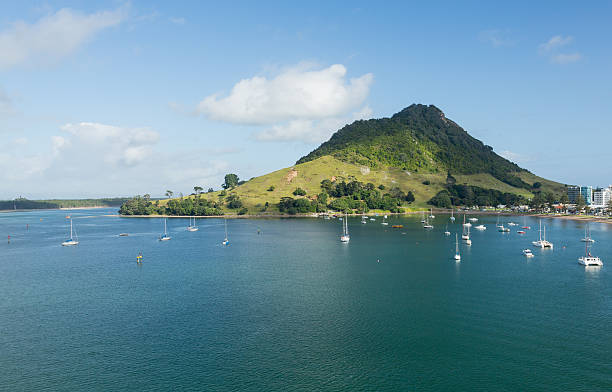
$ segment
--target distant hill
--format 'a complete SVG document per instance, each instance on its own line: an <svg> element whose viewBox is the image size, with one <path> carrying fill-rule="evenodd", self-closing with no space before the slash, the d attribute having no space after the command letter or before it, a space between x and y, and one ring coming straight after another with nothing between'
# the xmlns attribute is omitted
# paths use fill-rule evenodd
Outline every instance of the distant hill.
<svg viewBox="0 0 612 392"><path fill-rule="evenodd" d="M181 204L177 199L161 200L148 210L154 213L183 214L189 215L191 211L208 211L232 213L247 213L310 212L330 209L353 210L382 209L389 210L392 203L404 209L418 209L432 205L444 206L470 204L488 205L525 203L538 192L559 195L565 191L564 185L537 176L495 153L491 147L474 138L433 105L413 104L389 118L356 121L340 129L327 141L297 161L296 165L254 178L230 189L198 195L199 203L196 208L191 201ZM134 207L132 211L147 211L141 200L138 208Z"/></svg>
<svg viewBox="0 0 612 392"><path fill-rule="evenodd" d="M128 198L112 198L90 199L63 199L41 200L31 200L22 197L12 200L0 201L0 210L19 210L42 209L55 209L64 208L87 207L118 207L128 200Z"/></svg>

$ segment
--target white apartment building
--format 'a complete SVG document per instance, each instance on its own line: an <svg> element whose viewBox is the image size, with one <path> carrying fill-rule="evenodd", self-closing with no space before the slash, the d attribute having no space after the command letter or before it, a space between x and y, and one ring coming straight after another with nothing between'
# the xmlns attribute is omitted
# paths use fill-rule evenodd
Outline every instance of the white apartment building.
<svg viewBox="0 0 612 392"><path fill-rule="evenodd" d="M607 207L610 200L612 196L612 185L607 188L597 188L593 190L592 204L591 207L596 208L603 208Z"/></svg>

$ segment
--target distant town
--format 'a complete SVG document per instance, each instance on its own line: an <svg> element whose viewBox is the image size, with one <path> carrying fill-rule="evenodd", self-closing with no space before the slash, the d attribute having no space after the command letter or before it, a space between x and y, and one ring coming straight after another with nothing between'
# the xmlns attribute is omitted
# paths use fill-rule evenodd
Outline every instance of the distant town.
<svg viewBox="0 0 612 392"><path fill-rule="evenodd" d="M569 203L574 205L588 207L593 212L603 212L611 208L610 201L612 198L612 185L605 188L597 187L599 188L594 188L591 186L568 186L567 193Z"/></svg>

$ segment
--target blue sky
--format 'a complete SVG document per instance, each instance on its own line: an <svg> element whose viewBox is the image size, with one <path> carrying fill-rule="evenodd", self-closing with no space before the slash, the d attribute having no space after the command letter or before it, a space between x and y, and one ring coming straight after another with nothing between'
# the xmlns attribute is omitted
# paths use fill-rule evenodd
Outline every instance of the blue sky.
<svg viewBox="0 0 612 392"><path fill-rule="evenodd" d="M194 185L218 188L226 172L234 172L246 179L291 165L346 123L357 119L389 116L412 103L434 104L478 139L534 173L563 183L601 185L612 183L612 134L608 117L612 108L611 2L590 2L587 6L571 2L516 2L502 6L484 2L413 3L321 2L238 2L225 6L221 2L67 1L26 2L3 2L0 11L0 198L93 197L145 194L160 196L168 189L189 194Z"/></svg>

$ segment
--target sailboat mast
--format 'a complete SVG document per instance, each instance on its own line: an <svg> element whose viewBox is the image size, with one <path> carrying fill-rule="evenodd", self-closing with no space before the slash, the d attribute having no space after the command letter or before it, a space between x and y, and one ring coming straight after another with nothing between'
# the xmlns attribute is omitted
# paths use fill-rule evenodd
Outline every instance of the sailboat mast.
<svg viewBox="0 0 612 392"><path fill-rule="evenodd" d="M72 241L73 237L73 230L72 217L70 220L70 238Z"/></svg>

